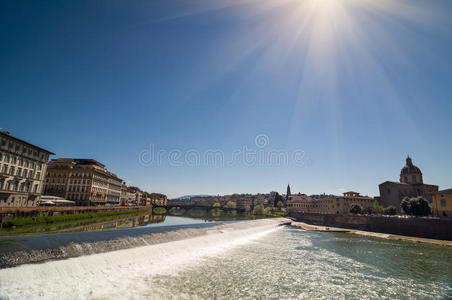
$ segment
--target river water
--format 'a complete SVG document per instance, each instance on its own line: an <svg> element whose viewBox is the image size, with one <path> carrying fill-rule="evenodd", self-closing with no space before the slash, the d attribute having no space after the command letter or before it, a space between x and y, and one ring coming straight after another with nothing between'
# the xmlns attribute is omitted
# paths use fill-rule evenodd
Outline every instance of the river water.
<svg viewBox="0 0 452 300"><path fill-rule="evenodd" d="M121 236L123 249L100 253L80 251L76 257L0 269L0 294L2 298L19 299L143 299L360 299L452 299L452 248L358 236L342 233L309 232L280 225L282 219L264 219L251 221L216 223L205 223L191 220L192 224L163 226L129 237ZM89 244L94 249L101 249L90 239L73 243L69 246L58 240L65 251L71 247L87 250ZM143 243L136 246L129 239L142 239ZM102 247L108 247L116 238L109 241L102 241ZM184 223L182 219L171 219L179 224ZM20 240L19 244L26 244L26 240Z"/></svg>

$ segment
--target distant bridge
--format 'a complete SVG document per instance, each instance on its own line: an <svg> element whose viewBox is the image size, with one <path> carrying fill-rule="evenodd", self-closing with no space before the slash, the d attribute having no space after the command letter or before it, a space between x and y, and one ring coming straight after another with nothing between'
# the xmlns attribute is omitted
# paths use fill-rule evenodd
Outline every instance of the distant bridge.
<svg viewBox="0 0 452 300"><path fill-rule="evenodd" d="M232 208L220 207L216 207L205 205L199 205L190 203L176 202L169 202L168 200L167 207L168 209L175 208L182 208L187 210L190 209L198 208L203 209L213 209L217 208L222 210L225 211L234 211L232 210L241 211L245 211L245 209L241 208Z"/></svg>

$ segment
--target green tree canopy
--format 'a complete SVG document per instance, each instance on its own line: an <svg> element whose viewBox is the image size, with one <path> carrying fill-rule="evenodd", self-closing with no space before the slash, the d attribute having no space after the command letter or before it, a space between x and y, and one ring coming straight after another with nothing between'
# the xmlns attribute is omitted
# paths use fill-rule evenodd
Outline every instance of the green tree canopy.
<svg viewBox="0 0 452 300"><path fill-rule="evenodd" d="M402 209L406 214L410 214L411 210L411 206L410 199L409 197L404 197L402 200L400 205Z"/></svg>
<svg viewBox="0 0 452 300"><path fill-rule="evenodd" d="M252 213L254 215L264 215L264 206L261 204L254 206Z"/></svg>
<svg viewBox="0 0 452 300"><path fill-rule="evenodd" d="M230 201L228 201L224 206L225 208L229 208L234 209L236 208L236 202Z"/></svg>
<svg viewBox="0 0 452 300"><path fill-rule="evenodd" d="M221 204L218 202L217 202L213 204L213 207L217 207L215 208L221 207Z"/></svg>
<svg viewBox="0 0 452 300"><path fill-rule="evenodd" d="M388 206L390 207L386 207L384 210L383 214L386 215L396 215L397 213L396 207L392 206Z"/></svg>
<svg viewBox="0 0 452 300"><path fill-rule="evenodd" d="M352 205L350 209L350 213L355 214L360 214L362 211L362 209L360 205L356 204Z"/></svg>
<svg viewBox="0 0 452 300"><path fill-rule="evenodd" d="M362 211L363 214L371 215L373 212L372 207L367 207L369 206L365 207L364 207Z"/></svg>
<svg viewBox="0 0 452 300"><path fill-rule="evenodd" d="M383 206L380 205L376 199L375 199L373 204L372 211L373 214L382 214L384 209Z"/></svg>
<svg viewBox="0 0 452 300"><path fill-rule="evenodd" d="M402 200L401 205L402 208L405 213L410 215L419 216L427 216L431 214L431 209L429 205L427 200L421 196L412 198L406 197Z"/></svg>

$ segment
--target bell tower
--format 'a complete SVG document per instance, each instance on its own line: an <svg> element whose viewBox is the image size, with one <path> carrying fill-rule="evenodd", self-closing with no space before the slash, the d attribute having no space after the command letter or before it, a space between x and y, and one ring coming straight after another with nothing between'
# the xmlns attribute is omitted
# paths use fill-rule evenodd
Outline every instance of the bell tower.
<svg viewBox="0 0 452 300"><path fill-rule="evenodd" d="M286 196L284 200L286 200L283 202L285 202L284 204L288 203L286 202L290 199L291 193L290 186L288 183L286 194Z"/></svg>

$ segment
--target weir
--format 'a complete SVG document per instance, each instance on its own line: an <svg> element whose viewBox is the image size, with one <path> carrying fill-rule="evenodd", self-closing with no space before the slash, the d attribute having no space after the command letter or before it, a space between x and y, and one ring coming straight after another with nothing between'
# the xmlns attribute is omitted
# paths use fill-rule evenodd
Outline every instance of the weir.
<svg viewBox="0 0 452 300"><path fill-rule="evenodd" d="M146 278L158 274L172 274L187 265L192 264L205 257L212 256L231 248L247 243L268 233L277 230L278 226L286 223L286 219L263 219L252 221L246 221L194 228L185 228L177 230L120 238L115 240L74 243L56 248L35 250L35 256L41 255L41 259L50 259L53 253L57 253L56 257L67 256L84 255L79 257L54 261L49 261L39 264L26 264L19 266L0 270L0 285L2 290L0 296L15 298L92 298L117 295L127 298L126 294L135 292L127 287L133 284L137 284L137 280L146 283ZM130 248L111 252L86 255L121 248ZM25 262L24 257L17 257L18 261ZM105 294L107 289L112 294ZM40 294L36 291L46 291ZM13 259L14 255L9 257Z"/></svg>
<svg viewBox="0 0 452 300"><path fill-rule="evenodd" d="M181 225L154 227L130 228L130 229L53 234L12 237L0 237L0 267L5 268L30 263L37 263L51 260L62 259L137 247L174 241L192 238L213 233L220 234L227 230L241 230L251 226L272 225L278 225L284 223L283 219L267 219L253 221L231 222L204 223Z"/></svg>
<svg viewBox="0 0 452 300"><path fill-rule="evenodd" d="M0 269L0 299L224 299L306 299L329 298L352 299L356 298L425 299L449 299L452 294L450 279L452 256L449 248L437 246L371 238L349 234L298 230L288 226L277 226L286 223L284 219L260 219L262 220L225 223L202 227L180 228L175 230L150 233L130 237L124 236L111 240L76 242L84 255ZM105 251L112 248L107 242L129 248L87 255L98 250ZM131 248L130 244L137 243L140 238L142 246Z"/></svg>

